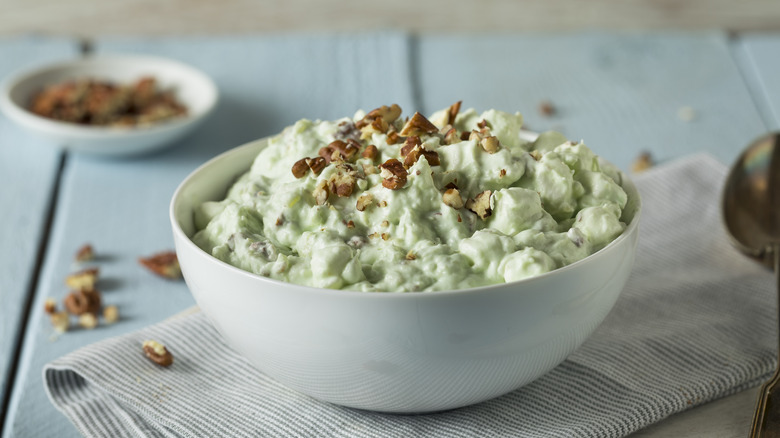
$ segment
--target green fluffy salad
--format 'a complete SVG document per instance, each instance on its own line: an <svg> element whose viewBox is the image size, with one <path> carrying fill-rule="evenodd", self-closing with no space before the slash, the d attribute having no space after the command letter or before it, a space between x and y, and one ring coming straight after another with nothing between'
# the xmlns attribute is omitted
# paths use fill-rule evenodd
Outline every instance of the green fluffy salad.
<svg viewBox="0 0 780 438"><path fill-rule="evenodd" d="M333 121L300 120L269 140L250 167L229 190L224 200L204 203L194 212L198 231L192 239L199 247L222 261L258 275L296 284L324 288L382 292L420 292L460 289L510 282L536 276L578 261L606 246L623 232L627 225L620 220L628 199L618 170L602 165L589 147L549 131L532 142L521 140L522 116L489 109L479 115L473 108L461 112L459 102L426 118L419 113L404 118L397 104Z"/></svg>

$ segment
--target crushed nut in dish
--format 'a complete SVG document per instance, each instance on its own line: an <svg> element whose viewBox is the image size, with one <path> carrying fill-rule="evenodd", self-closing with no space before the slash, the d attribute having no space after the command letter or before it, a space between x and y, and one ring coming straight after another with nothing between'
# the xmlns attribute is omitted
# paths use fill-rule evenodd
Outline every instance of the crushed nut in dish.
<svg viewBox="0 0 780 438"><path fill-rule="evenodd" d="M37 115L60 121L88 125L113 126L135 126L159 122L185 116L188 110L176 97L173 90L160 90L154 77L144 77L132 84L125 85L89 78L67 81L47 86L34 96L30 104L30 110Z"/></svg>

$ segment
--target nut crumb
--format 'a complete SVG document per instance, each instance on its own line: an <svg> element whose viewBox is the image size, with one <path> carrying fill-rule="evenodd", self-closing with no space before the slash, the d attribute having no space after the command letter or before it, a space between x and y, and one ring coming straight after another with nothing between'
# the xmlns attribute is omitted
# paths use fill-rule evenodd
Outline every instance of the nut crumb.
<svg viewBox="0 0 780 438"><path fill-rule="evenodd" d="M108 324L113 324L119 320L119 313L117 305L108 305L103 310L103 317L104 321Z"/></svg>
<svg viewBox="0 0 780 438"><path fill-rule="evenodd" d="M553 104L548 100L544 100L539 103L538 108L540 114L546 117L550 117L554 116L557 112L557 110Z"/></svg>
<svg viewBox="0 0 780 438"><path fill-rule="evenodd" d="M684 122L691 122L695 120L697 116L696 111L692 107L688 106L684 106L679 108L677 113L678 119Z"/></svg>
<svg viewBox="0 0 780 438"><path fill-rule="evenodd" d="M75 256L75 261L80 263L94 259L94 252L93 247L89 244L85 244L78 250Z"/></svg>
<svg viewBox="0 0 780 438"><path fill-rule="evenodd" d="M99 268L88 268L69 275L65 279L65 284L70 288L76 290L89 290L94 289L99 273Z"/></svg>
<svg viewBox="0 0 780 438"><path fill-rule="evenodd" d="M176 253L172 251L165 251L145 258L143 257L138 259L139 263L157 275L169 279L180 279L182 275L180 267Z"/></svg>
<svg viewBox="0 0 780 438"><path fill-rule="evenodd" d="M165 346L154 340L145 340L142 345L145 355L152 361L157 364L164 367L170 366L173 362L173 355L169 352Z"/></svg>
<svg viewBox="0 0 780 438"><path fill-rule="evenodd" d="M45 299L44 305L44 309L45 313L51 315L57 312L57 310L56 300L50 297Z"/></svg>
<svg viewBox="0 0 780 438"><path fill-rule="evenodd" d="M97 327L98 323L97 319L93 313L84 313L79 316L78 321L79 326L83 328L91 330Z"/></svg>
<svg viewBox="0 0 780 438"><path fill-rule="evenodd" d="M415 253L411 250L409 250L405 256L406 260L416 260L417 257Z"/></svg>
<svg viewBox="0 0 780 438"><path fill-rule="evenodd" d="M643 151L639 156L632 164L631 170L635 173L639 173L644 171L652 167L654 163L651 155L648 151Z"/></svg>
<svg viewBox="0 0 780 438"><path fill-rule="evenodd" d="M56 332L61 333L68 331L70 324L70 317L67 312L63 311L59 311L61 312L56 312L51 315L50 318L51 323Z"/></svg>

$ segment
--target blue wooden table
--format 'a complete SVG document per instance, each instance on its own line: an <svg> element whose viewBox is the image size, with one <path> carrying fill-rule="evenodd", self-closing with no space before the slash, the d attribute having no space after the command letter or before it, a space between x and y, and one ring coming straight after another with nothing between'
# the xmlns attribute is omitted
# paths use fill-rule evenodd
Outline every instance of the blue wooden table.
<svg viewBox="0 0 780 438"><path fill-rule="evenodd" d="M31 137L0 115L0 414L3 437L71 437L79 434L46 399L41 378L42 365L83 345L149 325L195 305L184 283L164 281L141 269L136 258L173 247L166 207L176 186L193 168L223 151L253 139L273 134L302 117L330 119L391 103L428 113L462 99L465 107L523 112L531 130L557 129L574 139L582 139L597 152L626 170L641 151L650 151L657 162L704 150L728 164L751 139L780 125L780 35L741 35L733 38L721 32L665 34L540 34L481 36L413 36L391 32L343 35L291 35L146 39L134 38L96 40L97 53L139 53L159 55L187 62L211 75L221 91L221 101L214 115L192 135L160 154L121 160L102 160L65 151ZM98 255L104 302L120 307L121 322L91 330L75 330L56 337L42 306L47 296L60 300L68 292L62 280L73 268L73 255L81 245L90 242ZM77 41L36 37L0 39L0 79L19 68L78 55ZM749 401L733 416L740 427L752 410L752 397L742 397ZM550 101L558 111L551 117L538 111L540 101ZM664 436L663 422L642 436ZM721 436L737 436L720 426ZM706 412L707 406L692 409Z"/></svg>

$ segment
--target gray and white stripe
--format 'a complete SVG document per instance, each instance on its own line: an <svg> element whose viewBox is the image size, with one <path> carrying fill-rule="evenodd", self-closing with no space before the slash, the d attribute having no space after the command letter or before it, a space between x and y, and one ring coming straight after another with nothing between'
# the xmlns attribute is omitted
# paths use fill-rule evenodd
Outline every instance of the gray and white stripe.
<svg viewBox="0 0 780 438"><path fill-rule="evenodd" d="M470 407L434 414L414 416L392 415L360 411L320 402L291 390L260 374L227 346L201 313L167 321L140 331L83 348L45 366L45 385L52 401L86 437L420 437L617 437L627 435L677 412L757 384L767 377L775 365L772 336L757 335L774 331L772 274L735 252L723 234L718 211L718 196L726 169L707 155L697 155L654 169L636 179L643 198L643 221L635 268L627 286L611 314L591 338L565 362L540 379L508 395ZM177 359L171 368L161 369L140 354L140 343L147 338L158 339L169 347Z"/></svg>

